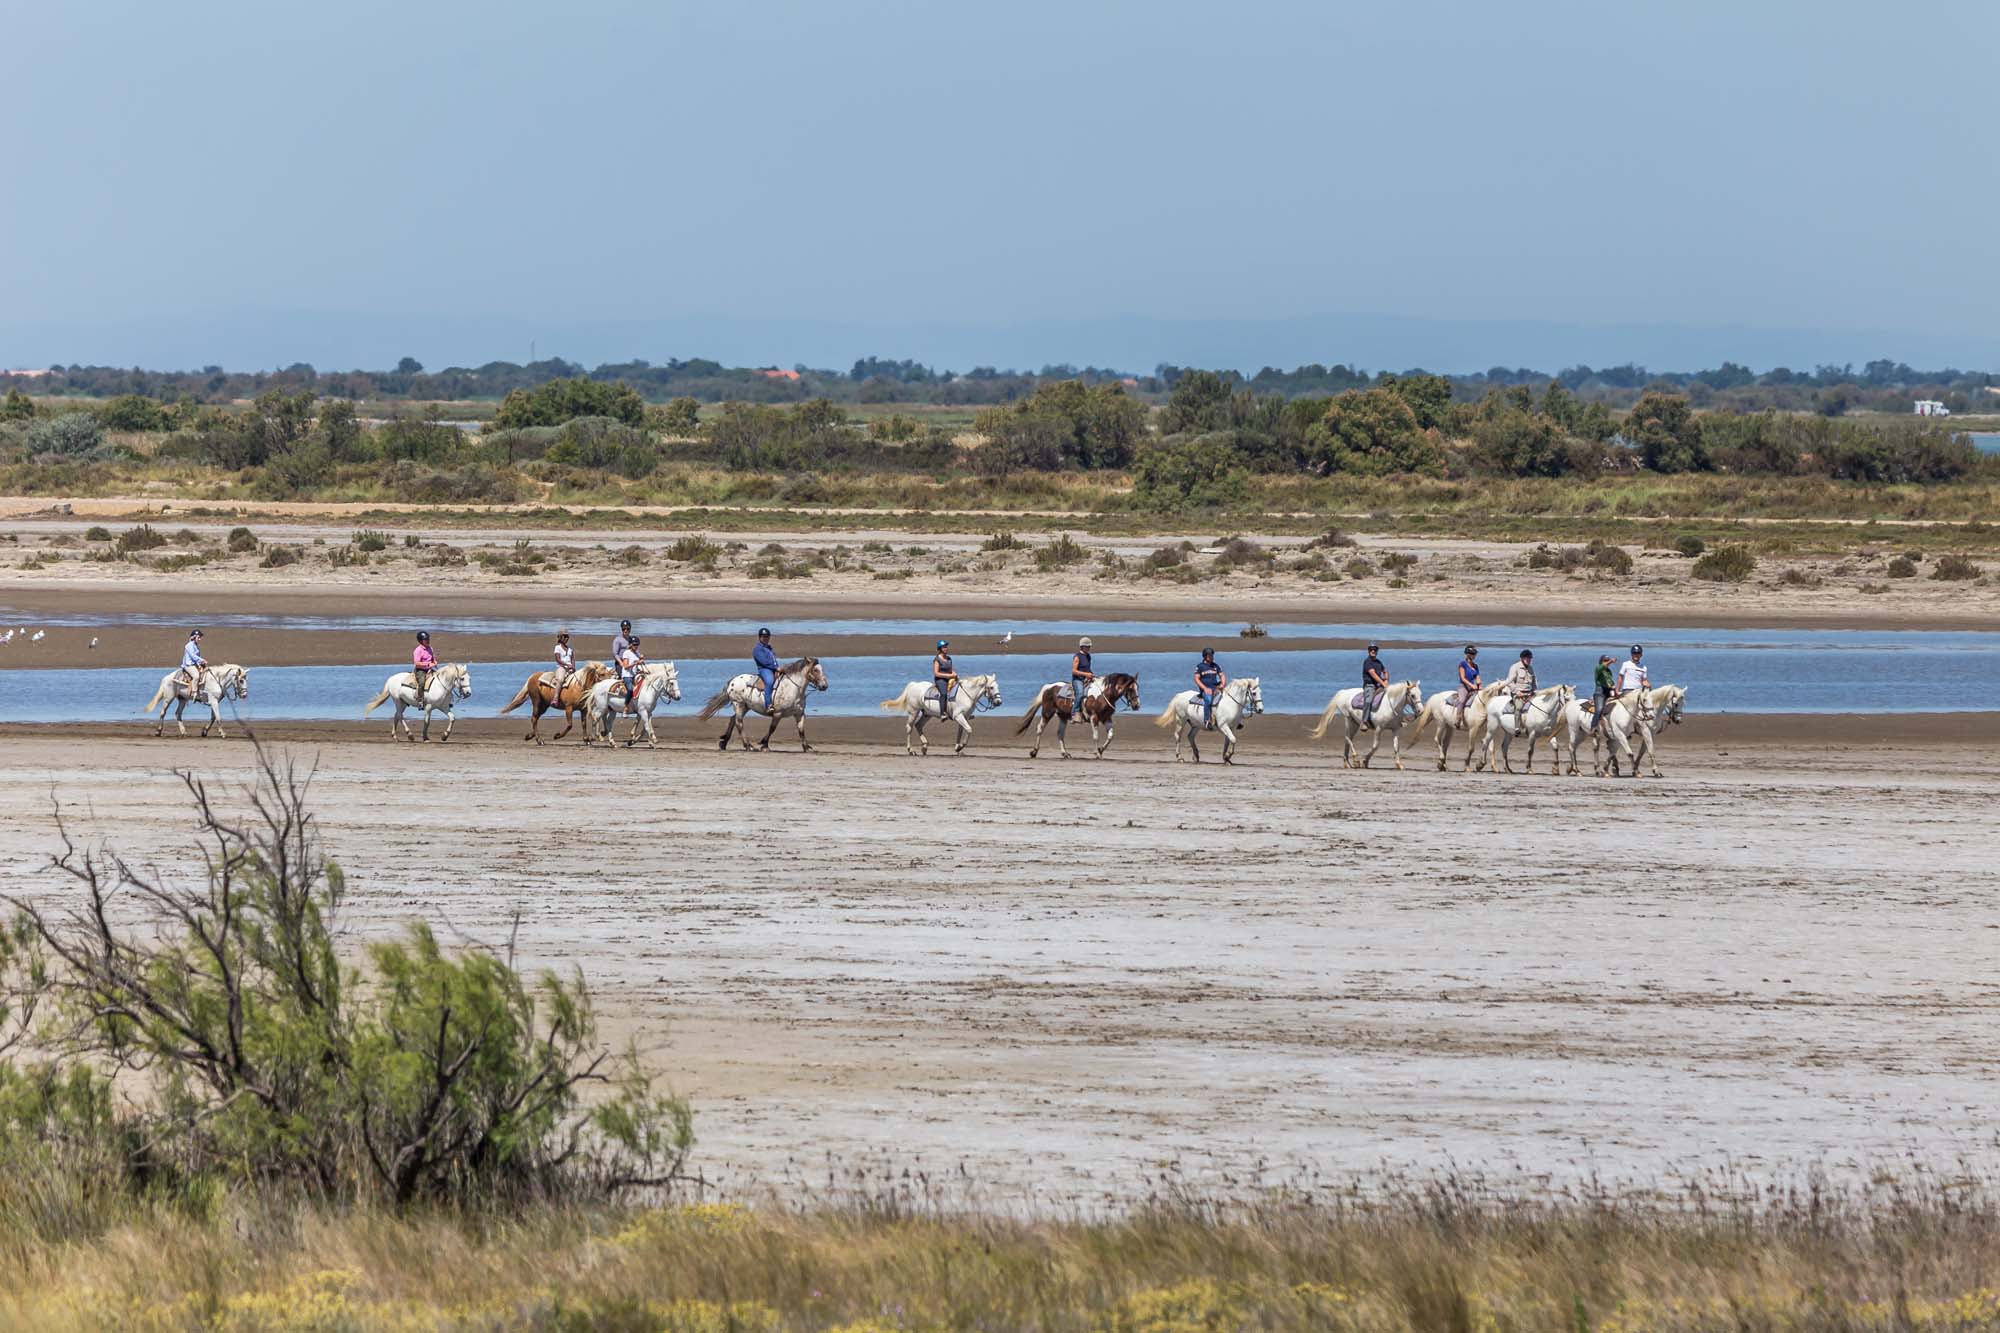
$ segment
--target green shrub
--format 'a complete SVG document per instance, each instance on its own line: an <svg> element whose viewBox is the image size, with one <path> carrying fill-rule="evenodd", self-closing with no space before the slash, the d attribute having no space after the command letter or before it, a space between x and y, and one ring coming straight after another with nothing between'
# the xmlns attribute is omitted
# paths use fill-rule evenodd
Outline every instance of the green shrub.
<svg viewBox="0 0 2000 1333"><path fill-rule="evenodd" d="M1734 544L1719 547L1696 560L1691 571L1694 577L1710 581L1738 583L1745 581L1757 567L1757 558L1746 545Z"/></svg>
<svg viewBox="0 0 2000 1333"><path fill-rule="evenodd" d="M1345 576L1352 579L1363 579L1371 577L1377 572L1375 566L1365 559L1358 557L1349 561L1344 567Z"/></svg>
<svg viewBox="0 0 2000 1333"><path fill-rule="evenodd" d="M30 456L44 456L75 461L90 461L108 458L113 452L105 442L103 427L95 416L87 412L71 412L63 415L34 421L27 431L26 443Z"/></svg>
<svg viewBox="0 0 2000 1333"><path fill-rule="evenodd" d="M1823 579L1816 572L1789 565L1780 576L1780 582L1787 586L1814 588L1823 585Z"/></svg>
<svg viewBox="0 0 2000 1333"><path fill-rule="evenodd" d="M362 553L376 553L386 550L390 544L388 534L375 530L361 530L354 533L352 539L353 545Z"/></svg>
<svg viewBox="0 0 2000 1333"><path fill-rule="evenodd" d="M1585 551L1589 563L1592 567L1617 575L1630 574L1634 568L1634 560L1622 547L1594 538Z"/></svg>
<svg viewBox="0 0 2000 1333"><path fill-rule="evenodd" d="M250 529L244 526L236 526L229 532L226 545L229 551L235 553L247 553L257 549L258 543Z"/></svg>
<svg viewBox="0 0 2000 1333"><path fill-rule="evenodd" d="M633 428L643 424L647 407L638 392L630 385L578 377L551 380L531 390L519 388L508 393L492 422L496 429L542 426L558 426L578 418L592 417L609 418Z"/></svg>
<svg viewBox="0 0 2000 1333"><path fill-rule="evenodd" d="M1188 555L1182 547L1169 546L1156 549L1143 560L1143 567L1148 570L1160 570L1174 568L1185 564Z"/></svg>
<svg viewBox="0 0 2000 1333"><path fill-rule="evenodd" d="M1010 531L993 532L981 545L980 550L990 552L1002 552L1022 549L1026 544Z"/></svg>
<svg viewBox="0 0 2000 1333"><path fill-rule="evenodd" d="M1049 543L1035 550L1034 559L1037 568L1047 570L1064 567L1088 560L1088 549L1064 532Z"/></svg>
<svg viewBox="0 0 2000 1333"><path fill-rule="evenodd" d="M1142 508L1158 512L1218 509L1243 503L1248 493L1248 474L1236 447L1214 436L1203 436L1183 442L1157 445L1139 454L1134 473L1133 501Z"/></svg>
<svg viewBox="0 0 2000 1333"><path fill-rule="evenodd" d="M86 530L83 538L87 541L112 541L112 534L106 527L99 525L94 525Z"/></svg>
<svg viewBox="0 0 2000 1333"><path fill-rule="evenodd" d="M162 406L153 400L138 394L128 394L112 399L97 409L95 416L106 429L128 432L152 432L167 430L170 424L168 414Z"/></svg>
<svg viewBox="0 0 2000 1333"><path fill-rule="evenodd" d="M124 552L146 551L156 549L168 543L168 538L154 530L150 526L142 524L119 533L114 543L117 550Z"/></svg>
<svg viewBox="0 0 2000 1333"><path fill-rule="evenodd" d="M690 534L677 539L664 550L663 554L666 559L677 562L714 564L720 554L720 548L712 541L702 535Z"/></svg>
<svg viewBox="0 0 2000 1333"><path fill-rule="evenodd" d="M1336 528L1330 528L1324 533L1309 540L1305 545L1305 550L1314 550L1332 548L1350 548L1357 545L1356 540Z"/></svg>
<svg viewBox="0 0 2000 1333"><path fill-rule="evenodd" d="M271 545L266 549L260 564L262 568L279 568L296 563L300 556L294 548L280 545Z"/></svg>
<svg viewBox="0 0 2000 1333"><path fill-rule="evenodd" d="M1382 568L1394 574L1402 574L1414 567L1418 562L1415 556L1405 553L1396 552L1384 556L1381 561Z"/></svg>
<svg viewBox="0 0 2000 1333"><path fill-rule="evenodd" d="M1935 580L1950 581L1959 581L1977 578L1980 573L1978 566L1965 557L1955 554L1948 554L1938 558L1929 577Z"/></svg>
<svg viewBox="0 0 2000 1333"><path fill-rule="evenodd" d="M1918 571L1915 563L1906 556L1899 555L1889 562L1885 571L1888 577L1900 579L1914 577Z"/></svg>
<svg viewBox="0 0 2000 1333"><path fill-rule="evenodd" d="M1702 555L1705 549L1705 543L1702 538L1689 534L1683 534L1675 539L1673 547L1683 557L1691 559Z"/></svg>
<svg viewBox="0 0 2000 1333"><path fill-rule="evenodd" d="M48 916L29 903L0 950L8 998L61 1024L61 1037L42 1066L0 1065L9 1082L58 1095L7 1099L8 1137L93 1166L93 1184L131 1199L200 1198L225 1185L399 1208L578 1202L676 1176L693 1139L686 1103L656 1094L634 1058L607 1061L582 979L524 978L504 956L476 948L447 951L425 924L366 944L348 939L339 925L349 886L325 851L306 803L307 774L260 751L256 788L243 793L215 790L186 773L206 879L162 879L144 864L96 847L69 846L53 869L84 906ZM136 903L159 928L127 927L112 903Z"/></svg>

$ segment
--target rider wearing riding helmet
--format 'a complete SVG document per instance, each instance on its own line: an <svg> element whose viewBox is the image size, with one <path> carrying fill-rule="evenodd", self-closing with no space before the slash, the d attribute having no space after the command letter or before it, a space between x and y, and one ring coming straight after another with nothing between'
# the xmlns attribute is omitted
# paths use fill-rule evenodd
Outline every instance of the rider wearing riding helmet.
<svg viewBox="0 0 2000 1333"><path fill-rule="evenodd" d="M937 641L935 654L931 666L933 681L940 703L940 717L951 717L950 699L952 690L958 679L951 656L948 652L948 640L942 638Z"/></svg>
<svg viewBox="0 0 2000 1333"><path fill-rule="evenodd" d="M628 620L621 620L618 633L613 636L611 647L611 661L615 666L622 662L625 654L631 643L632 623Z"/></svg>
<svg viewBox="0 0 2000 1333"><path fill-rule="evenodd" d="M624 653L619 662L620 677L625 689L625 710L628 714L636 712L636 698L639 672L646 662L640 650L642 640L636 635L631 635L625 639Z"/></svg>
<svg viewBox="0 0 2000 1333"><path fill-rule="evenodd" d="M1633 645L1629 660L1620 665L1618 673L1618 689L1621 699L1637 693L1636 710L1640 721L1651 723L1651 712L1649 698L1650 681L1648 672L1642 660L1643 650L1641 646Z"/></svg>
<svg viewBox="0 0 2000 1333"><path fill-rule="evenodd" d="M1084 699L1091 685L1097 678L1092 668L1092 641L1087 635L1080 638L1072 659L1072 716L1082 719Z"/></svg>
<svg viewBox="0 0 2000 1333"><path fill-rule="evenodd" d="M430 645L430 637L427 630L419 630L416 636L416 645L413 651L413 675L417 697L421 701L426 694L431 675L437 670L437 659Z"/></svg>
<svg viewBox="0 0 2000 1333"><path fill-rule="evenodd" d="M197 689L202 673L209 665L201 654L202 629L196 627L190 633L184 647L178 673L184 680L187 688L191 693Z"/></svg>
<svg viewBox="0 0 2000 1333"><path fill-rule="evenodd" d="M1468 705L1482 687L1480 672L1476 660L1478 650L1475 644L1467 644L1464 651L1464 657L1457 669L1458 684L1454 699L1457 715L1457 726L1462 730L1466 725L1465 716Z"/></svg>
<svg viewBox="0 0 2000 1333"><path fill-rule="evenodd" d="M1357 702L1361 716L1362 729L1373 729L1375 725L1372 714L1381 702L1388 683L1386 669L1379 656L1379 644L1372 642L1367 645L1367 655L1364 661L1362 687Z"/></svg>
<svg viewBox="0 0 2000 1333"><path fill-rule="evenodd" d="M757 634L757 640L753 650L753 661L756 672L762 682L764 690L764 706L767 713L772 709L779 662L772 645L772 631L768 628L760 628Z"/></svg>
<svg viewBox="0 0 2000 1333"><path fill-rule="evenodd" d="M1506 686L1514 704L1514 733L1517 737L1525 735L1529 710L1538 687L1532 663L1533 657L1532 650L1523 649L1518 660L1510 669L1506 681Z"/></svg>
<svg viewBox="0 0 2000 1333"><path fill-rule="evenodd" d="M1227 684L1227 675L1216 661L1213 647L1204 647L1200 659L1194 672L1194 683L1204 709L1204 726L1212 728L1214 724L1214 709L1216 701Z"/></svg>

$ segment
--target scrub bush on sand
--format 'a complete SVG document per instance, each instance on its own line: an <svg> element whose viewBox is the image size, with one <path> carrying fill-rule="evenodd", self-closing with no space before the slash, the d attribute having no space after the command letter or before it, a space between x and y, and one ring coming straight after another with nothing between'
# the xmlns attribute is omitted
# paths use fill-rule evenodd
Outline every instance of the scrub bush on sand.
<svg viewBox="0 0 2000 1333"><path fill-rule="evenodd" d="M688 1106L654 1091L631 1052L617 1059L599 1046L589 993L580 976L525 978L506 955L476 947L446 949L422 923L357 950L338 926L348 884L323 847L307 804L310 774L260 748L254 786L224 791L187 772L178 774L194 809L197 849L160 869L76 841L57 813L61 851L52 859L51 891L32 902L19 899L0 954L0 1142L7 1144L0 1214L53 1201L62 1230L122 1201L211 1198L242 1188L314 1201L401 1207L580 1202L674 1181L693 1140Z"/></svg>

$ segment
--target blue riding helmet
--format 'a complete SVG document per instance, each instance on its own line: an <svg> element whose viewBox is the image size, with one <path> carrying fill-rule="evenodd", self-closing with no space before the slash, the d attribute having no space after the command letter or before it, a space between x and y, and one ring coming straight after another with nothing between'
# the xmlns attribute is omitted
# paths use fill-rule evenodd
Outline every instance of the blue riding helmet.
<svg viewBox="0 0 2000 1333"><path fill-rule="evenodd" d="M937 648L941 650L948 647L948 640L941 639L937 641Z"/></svg>

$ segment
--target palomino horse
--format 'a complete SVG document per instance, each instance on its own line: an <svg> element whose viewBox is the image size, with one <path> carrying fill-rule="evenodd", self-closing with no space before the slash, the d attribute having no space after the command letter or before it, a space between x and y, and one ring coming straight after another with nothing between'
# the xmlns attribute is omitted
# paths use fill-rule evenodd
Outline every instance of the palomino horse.
<svg viewBox="0 0 2000 1333"><path fill-rule="evenodd" d="M797 735L803 752L814 750L805 737L807 689L826 690L829 683L818 658L804 656L778 669L769 710L764 705L764 683L755 672L736 676L706 702L696 716L706 721L725 706L733 706L733 715L719 741L718 749L727 750L731 736L741 728L742 748L751 749L746 722L748 713L768 714L772 721L757 748L767 750L779 720L787 715L797 718Z"/></svg>
<svg viewBox="0 0 2000 1333"><path fill-rule="evenodd" d="M184 712L190 702L204 704L211 713L210 721L199 734L205 738L213 727L218 738L227 738L219 719L219 705L224 698L245 699L248 691L247 669L237 664L217 664L204 669L193 688L189 687L181 671L177 669L164 677L154 697L141 711L149 715L156 706L161 710L155 737L162 735L167 708L176 704L175 717L180 736L185 737Z"/></svg>
<svg viewBox="0 0 2000 1333"><path fill-rule="evenodd" d="M1553 735L1562 718L1564 709L1574 700L1575 688L1567 683L1540 689L1530 700L1520 720L1519 729L1528 740L1527 770L1532 774L1535 746L1542 735ZM1510 745L1517 729L1516 702L1511 696L1503 694L1488 706L1485 743L1489 751L1488 772L1498 772L1491 758L1493 748L1498 745L1499 763L1510 774L1514 773L1510 760Z"/></svg>
<svg viewBox="0 0 2000 1333"><path fill-rule="evenodd" d="M1220 731L1224 738L1223 763L1232 764L1237 742L1235 728L1249 717L1264 712L1259 678L1243 677L1229 683L1215 704L1213 729ZM1185 739L1196 763L1200 762L1197 734L1204 729L1204 713L1197 691L1190 689L1176 694L1155 721L1159 727L1174 727L1176 763L1182 762L1181 747Z"/></svg>
<svg viewBox="0 0 2000 1333"><path fill-rule="evenodd" d="M1593 732L1591 714L1580 701L1573 701L1564 711L1566 738L1570 753L1568 773L1576 776L1579 740L1588 733L1593 745L1593 766L1596 776L1606 776L1605 737L1609 737L1608 771L1612 774L1636 777L1642 760L1650 765L1651 777L1663 776L1657 765L1655 743L1657 730L1662 726L1678 724L1682 720L1686 687L1670 684L1646 690L1646 708L1635 708L1626 696L1611 699L1604 721ZM1634 756L1629 738L1636 733L1640 742L1639 754ZM1630 762L1629 773L1620 770L1620 757Z"/></svg>
<svg viewBox="0 0 2000 1333"><path fill-rule="evenodd" d="M1315 739L1323 738L1337 714L1344 722L1343 766L1367 768L1385 731L1390 735L1396 770L1403 770L1400 754L1400 732L1405 722L1420 716L1422 704L1421 685L1416 679L1388 684L1370 717L1375 734L1369 750L1357 758L1355 739L1362 726L1359 704L1363 688L1357 687L1337 691L1330 700L1312 733Z"/></svg>
<svg viewBox="0 0 2000 1333"><path fill-rule="evenodd" d="M498 711L504 716L525 703L532 704L531 731L523 738L541 744L538 733L540 720L544 713L560 707L564 713L564 727L552 738L559 741L574 727L575 713L585 707L592 687L614 673L601 661L589 661L569 675L559 692L554 688L554 671L542 671L531 675L511 702Z"/></svg>
<svg viewBox="0 0 2000 1333"><path fill-rule="evenodd" d="M1015 734L1024 734L1031 724L1035 726L1035 737L1027 757L1037 758L1044 729L1052 718L1056 721L1059 750L1064 759L1071 757L1066 747L1066 729L1073 717L1080 717L1089 723L1096 757L1101 758L1113 738L1117 705L1122 699L1133 712L1141 708L1137 676L1124 673L1111 673L1092 683L1081 701L1073 700L1067 682L1053 682L1041 688L1023 716ZM1103 740L1098 742L1099 726L1103 728Z"/></svg>
<svg viewBox="0 0 2000 1333"><path fill-rule="evenodd" d="M935 686L929 681L911 681L897 697L881 701L880 708L891 711L903 711L906 715L906 754L928 753L924 727L931 718L949 717L957 729L954 755L964 752L971 734L971 718L980 707L1001 707L1002 699L996 675L976 675L959 679L952 688L948 707L937 696Z"/></svg>
<svg viewBox="0 0 2000 1333"><path fill-rule="evenodd" d="M1464 725L1460 726L1455 688L1433 693L1425 703L1412 744L1422 740L1426 727L1436 726L1438 751L1437 770L1446 771L1449 744L1455 730L1467 732L1467 746L1462 771L1471 769L1477 756L1479 768L1486 768L1491 754L1483 748L1479 739L1491 701L1504 687L1504 681L1483 686L1468 699L1464 715Z"/></svg>
<svg viewBox="0 0 2000 1333"><path fill-rule="evenodd" d="M455 721L452 709L457 700L469 698L472 693L469 668L463 664L446 663L433 670L421 697L417 694L414 671L395 672L388 677L381 691L364 708L364 718L385 702L394 702L395 710L391 725L392 739L400 733L413 741L419 738L412 733L405 716L406 710L421 709L424 715L421 739L427 742L432 713L443 711L448 724L441 740L448 740Z"/></svg>
<svg viewBox="0 0 2000 1333"><path fill-rule="evenodd" d="M653 712L662 695L672 702L682 698L676 668L672 662L646 663L639 668L634 696L626 710L633 718L633 727L626 743L628 747L635 745L643 733L651 749L659 747L653 721ZM588 696L584 740L587 744L600 735L608 744L613 742L613 731L626 693L622 681L615 676L594 684Z"/></svg>

